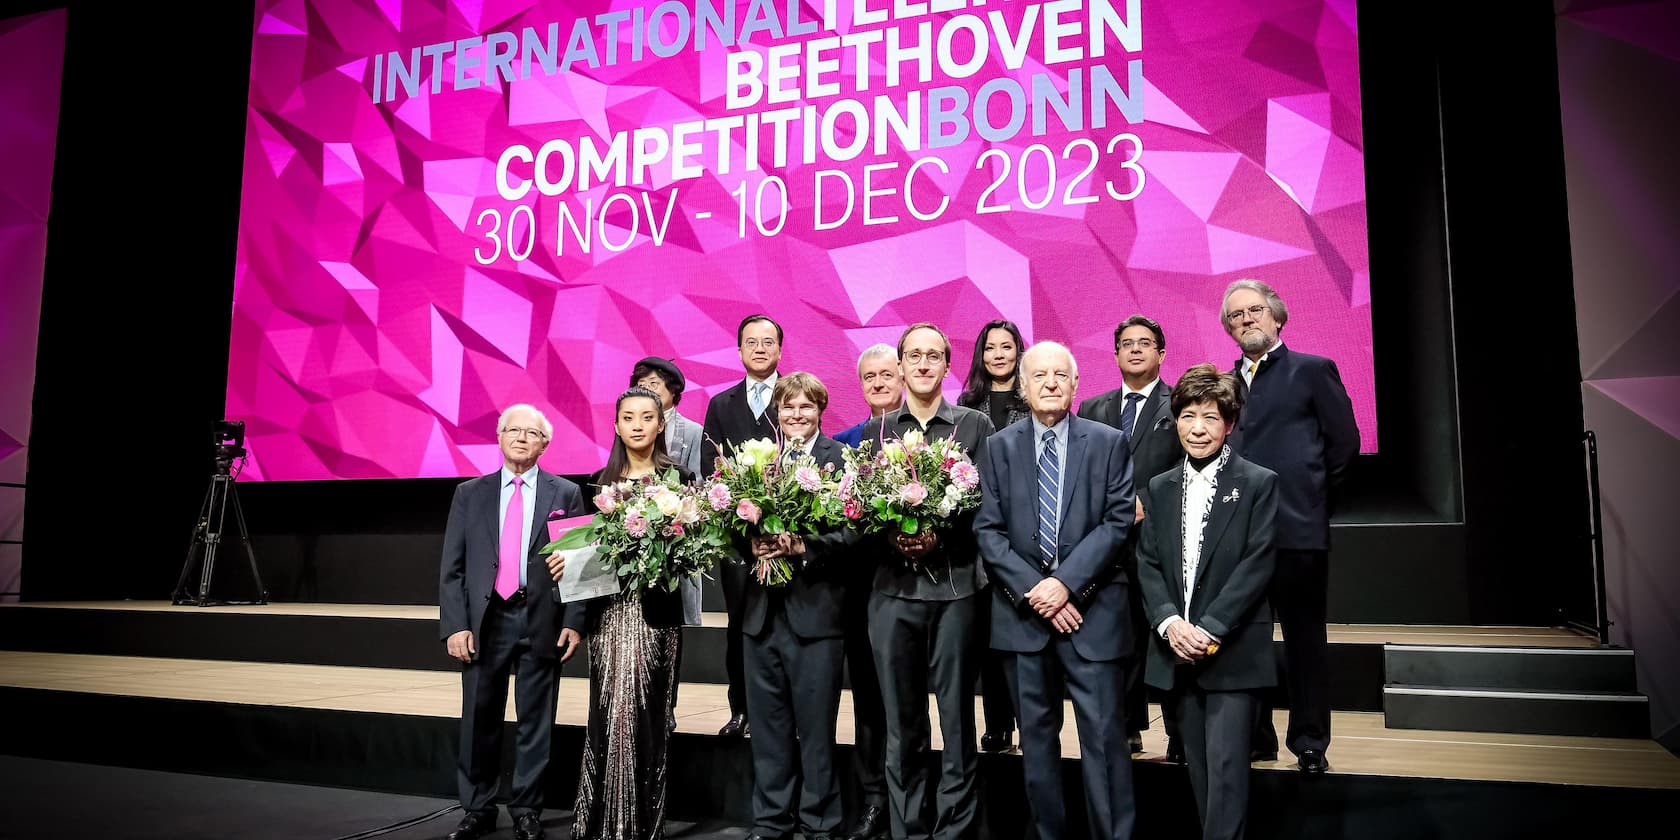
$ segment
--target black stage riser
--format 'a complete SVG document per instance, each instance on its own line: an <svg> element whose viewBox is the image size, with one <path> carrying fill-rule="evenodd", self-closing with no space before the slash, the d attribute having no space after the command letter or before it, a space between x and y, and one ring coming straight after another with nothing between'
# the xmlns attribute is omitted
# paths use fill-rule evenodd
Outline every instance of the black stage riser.
<svg viewBox="0 0 1680 840"><path fill-rule="evenodd" d="M0 751L21 756L452 797L457 722L453 719L157 699L0 688L0 702L31 725L10 732ZM1314 840L1321 838L1480 840L1598 835L1608 814L1620 825L1661 824L1676 803L1673 792L1594 787L1340 775L1308 777L1290 770L1253 771L1248 837ZM714 818L749 823L751 765L748 744L680 733L673 742L669 808L674 819ZM1188 782L1182 767L1148 761L1135 763L1135 792L1140 808L1137 837L1191 840L1198 836ZM1018 756L985 756L980 764L985 840L1017 840L1025 808ZM581 728L562 725L557 727L548 788L548 801L555 809L569 809L576 785ZM1082 819L1076 760L1063 763L1070 820ZM851 751L841 746L838 760L846 767ZM1070 824L1070 833L1083 836L1083 827Z"/></svg>
<svg viewBox="0 0 1680 840"><path fill-rule="evenodd" d="M43 652L265 662L426 670L456 670L457 665L443 653L436 620L238 613L206 608L194 612L60 608L10 608L0 610L0 649ZM1331 644L1330 649L1331 699L1335 711L1382 711L1383 647L1378 644ZM681 680L691 683L725 683L724 654L727 631L717 627L684 627ZM585 658L576 656L563 670L565 676L587 677ZM1273 700L1278 707L1287 707L1287 698L1279 688ZM1280 662L1283 645L1277 643Z"/></svg>

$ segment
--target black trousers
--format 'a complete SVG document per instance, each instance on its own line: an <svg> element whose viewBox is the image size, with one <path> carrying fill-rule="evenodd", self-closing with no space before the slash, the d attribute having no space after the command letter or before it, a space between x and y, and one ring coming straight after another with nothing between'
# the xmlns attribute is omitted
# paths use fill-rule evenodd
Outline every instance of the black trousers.
<svg viewBox="0 0 1680 840"><path fill-rule="evenodd" d="M1135 537L1128 540L1123 556L1124 569L1130 584L1127 588L1132 635L1134 646L1132 654L1125 662L1125 713L1128 735L1149 729L1148 696L1145 675L1149 649L1159 637L1154 628L1149 625L1147 609L1143 602L1143 590L1138 582ZM1177 736L1177 711L1174 703L1169 701L1162 704L1162 713L1165 730L1169 738Z"/></svg>
<svg viewBox="0 0 1680 840"><path fill-rule="evenodd" d="M743 658L743 638L741 626L746 590L751 572L746 565L727 560L719 564L719 582L724 597L727 614L726 647L726 672L728 680L727 696L731 714L739 715L748 713Z"/></svg>
<svg viewBox="0 0 1680 840"><path fill-rule="evenodd" d="M981 689L984 733L1002 735L1013 732L1016 724L1016 681L1014 653L990 648L990 614L994 598L987 589L977 596L977 613L974 637Z"/></svg>
<svg viewBox="0 0 1680 840"><path fill-rule="evenodd" d="M1258 694L1246 691L1207 691L1182 678L1171 702L1178 707L1179 727L1192 787L1205 840L1240 840L1244 834L1249 791L1250 755L1250 737L1259 705Z"/></svg>
<svg viewBox="0 0 1680 840"><path fill-rule="evenodd" d="M1289 714L1286 743L1290 751L1298 755L1308 749L1327 751L1331 738L1331 710L1329 686L1327 624L1328 551L1279 550L1268 596L1284 638L1284 682L1288 693ZM1272 719L1272 703L1261 699L1252 746L1267 753L1277 751L1278 741Z"/></svg>
<svg viewBox="0 0 1680 840"><path fill-rule="evenodd" d="M853 755L853 771L858 783L863 807L887 805L885 770L886 714L868 630L869 581L854 581L848 589L844 606L845 635L844 648L853 706L855 745Z"/></svg>
<svg viewBox="0 0 1680 840"><path fill-rule="evenodd" d="M1103 840L1130 840L1136 818L1131 761L1124 715L1114 713L1124 707L1124 669L1121 661L1093 661L1082 658L1067 637L1058 637L1037 653L1016 654L1021 731L1022 766L1031 821L1040 840L1067 837L1062 780L1062 757L1060 735L1064 719L1064 695L1073 701L1081 752L1080 768L1083 779L1091 837Z"/></svg>
<svg viewBox="0 0 1680 840"><path fill-rule="evenodd" d="M835 772L835 737L840 694L844 643L841 638L802 639L792 630L782 604L772 606L765 631L760 636L744 638L748 710L752 725L751 749L755 776L753 806L755 832L771 837L791 837L797 827L809 832L835 833L841 826L843 811L838 777Z"/></svg>
<svg viewBox="0 0 1680 840"><path fill-rule="evenodd" d="M951 601L921 601L902 599L876 592L871 595L869 621L871 642L882 687L887 720L886 767L891 833L895 840L955 839L972 837L977 807L974 689L976 674L973 640L977 595ZM930 791L931 726L928 713L928 694L933 693L939 714L943 744L937 788Z"/></svg>
<svg viewBox="0 0 1680 840"><path fill-rule="evenodd" d="M558 660L555 650L533 651L527 621L529 601L512 606L493 594L477 638L478 657L462 666L462 711L457 776L459 797L464 811L493 812L500 775L505 712L509 677L514 677L517 724L511 799L506 803L510 814L540 813L543 803L542 778L547 768L556 713Z"/></svg>

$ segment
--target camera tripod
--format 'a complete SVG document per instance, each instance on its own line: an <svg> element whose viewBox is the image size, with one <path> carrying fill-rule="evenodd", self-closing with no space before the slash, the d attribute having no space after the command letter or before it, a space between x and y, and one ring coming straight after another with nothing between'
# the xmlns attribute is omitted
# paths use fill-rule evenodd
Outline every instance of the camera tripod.
<svg viewBox="0 0 1680 840"><path fill-rule="evenodd" d="M217 472L212 476L173 596L173 604L198 606L267 604L267 592L261 579L242 509L230 471L231 463L218 460ZM218 548L222 545L230 499L239 542L243 545L258 595L256 600L248 601L213 600L208 597ZM196 594L188 594L187 585L195 565L199 565L199 576ZM195 564L202 546L202 561Z"/></svg>

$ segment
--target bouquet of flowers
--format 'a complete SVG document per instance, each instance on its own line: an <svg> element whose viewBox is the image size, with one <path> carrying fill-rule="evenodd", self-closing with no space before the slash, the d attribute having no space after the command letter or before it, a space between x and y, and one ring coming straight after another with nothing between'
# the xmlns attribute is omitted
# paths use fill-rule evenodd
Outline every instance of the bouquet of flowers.
<svg viewBox="0 0 1680 840"><path fill-rule="evenodd" d="M597 558L609 568L614 568L625 592L634 597L646 590L676 591L682 579L698 577L727 553L729 540L726 532L708 517L696 489L681 485L676 470L669 470L662 476L623 481L605 487L593 498L599 512L590 524L572 529L542 549L544 554L595 545Z"/></svg>
<svg viewBox="0 0 1680 840"><path fill-rule="evenodd" d="M835 472L831 466L819 467L810 453L788 459L782 445L763 438L744 442L718 458L713 476L703 486L706 502L718 526L746 537L786 534L816 534L822 527L842 523L842 503L838 498ZM767 586L780 586L792 580L793 568L785 556L760 560L755 571L759 580Z"/></svg>
<svg viewBox="0 0 1680 840"><path fill-rule="evenodd" d="M959 443L950 438L930 442L914 429L899 439L866 440L857 448L846 452L846 467L835 489L844 517L864 532L897 532L909 535L949 526L956 515L979 506L979 472Z"/></svg>

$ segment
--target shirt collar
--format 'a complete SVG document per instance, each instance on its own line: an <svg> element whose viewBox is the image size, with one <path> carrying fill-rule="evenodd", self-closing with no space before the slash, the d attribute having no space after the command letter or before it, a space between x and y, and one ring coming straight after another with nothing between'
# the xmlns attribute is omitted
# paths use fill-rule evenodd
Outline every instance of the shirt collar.
<svg viewBox="0 0 1680 840"><path fill-rule="evenodd" d="M955 412L950 402L941 397L939 406L935 413L934 418L942 421L951 426L956 426ZM909 410L906 402L888 416L895 428L907 420L920 424L919 420Z"/></svg>
<svg viewBox="0 0 1680 840"><path fill-rule="evenodd" d="M773 370L769 375L762 380L755 380L750 374L744 377L744 386L750 395L752 387L758 382L761 381L773 390L774 387L779 378L779 372Z"/></svg>
<svg viewBox="0 0 1680 840"><path fill-rule="evenodd" d="M1158 376L1142 388L1135 391L1128 386L1122 380L1122 400L1126 394L1139 393L1146 399L1151 396L1154 389L1156 388L1160 381Z"/></svg>
<svg viewBox="0 0 1680 840"><path fill-rule="evenodd" d="M523 474L519 474L524 480L526 486L533 486L539 473L539 469L535 464ZM511 484L516 474L504 463L501 472L501 486L505 487Z"/></svg>
<svg viewBox="0 0 1680 840"><path fill-rule="evenodd" d="M1070 422L1071 413L1063 416L1054 426L1045 426L1036 415L1031 416L1034 431L1035 439L1041 440L1046 430L1053 432L1058 442L1065 441Z"/></svg>

